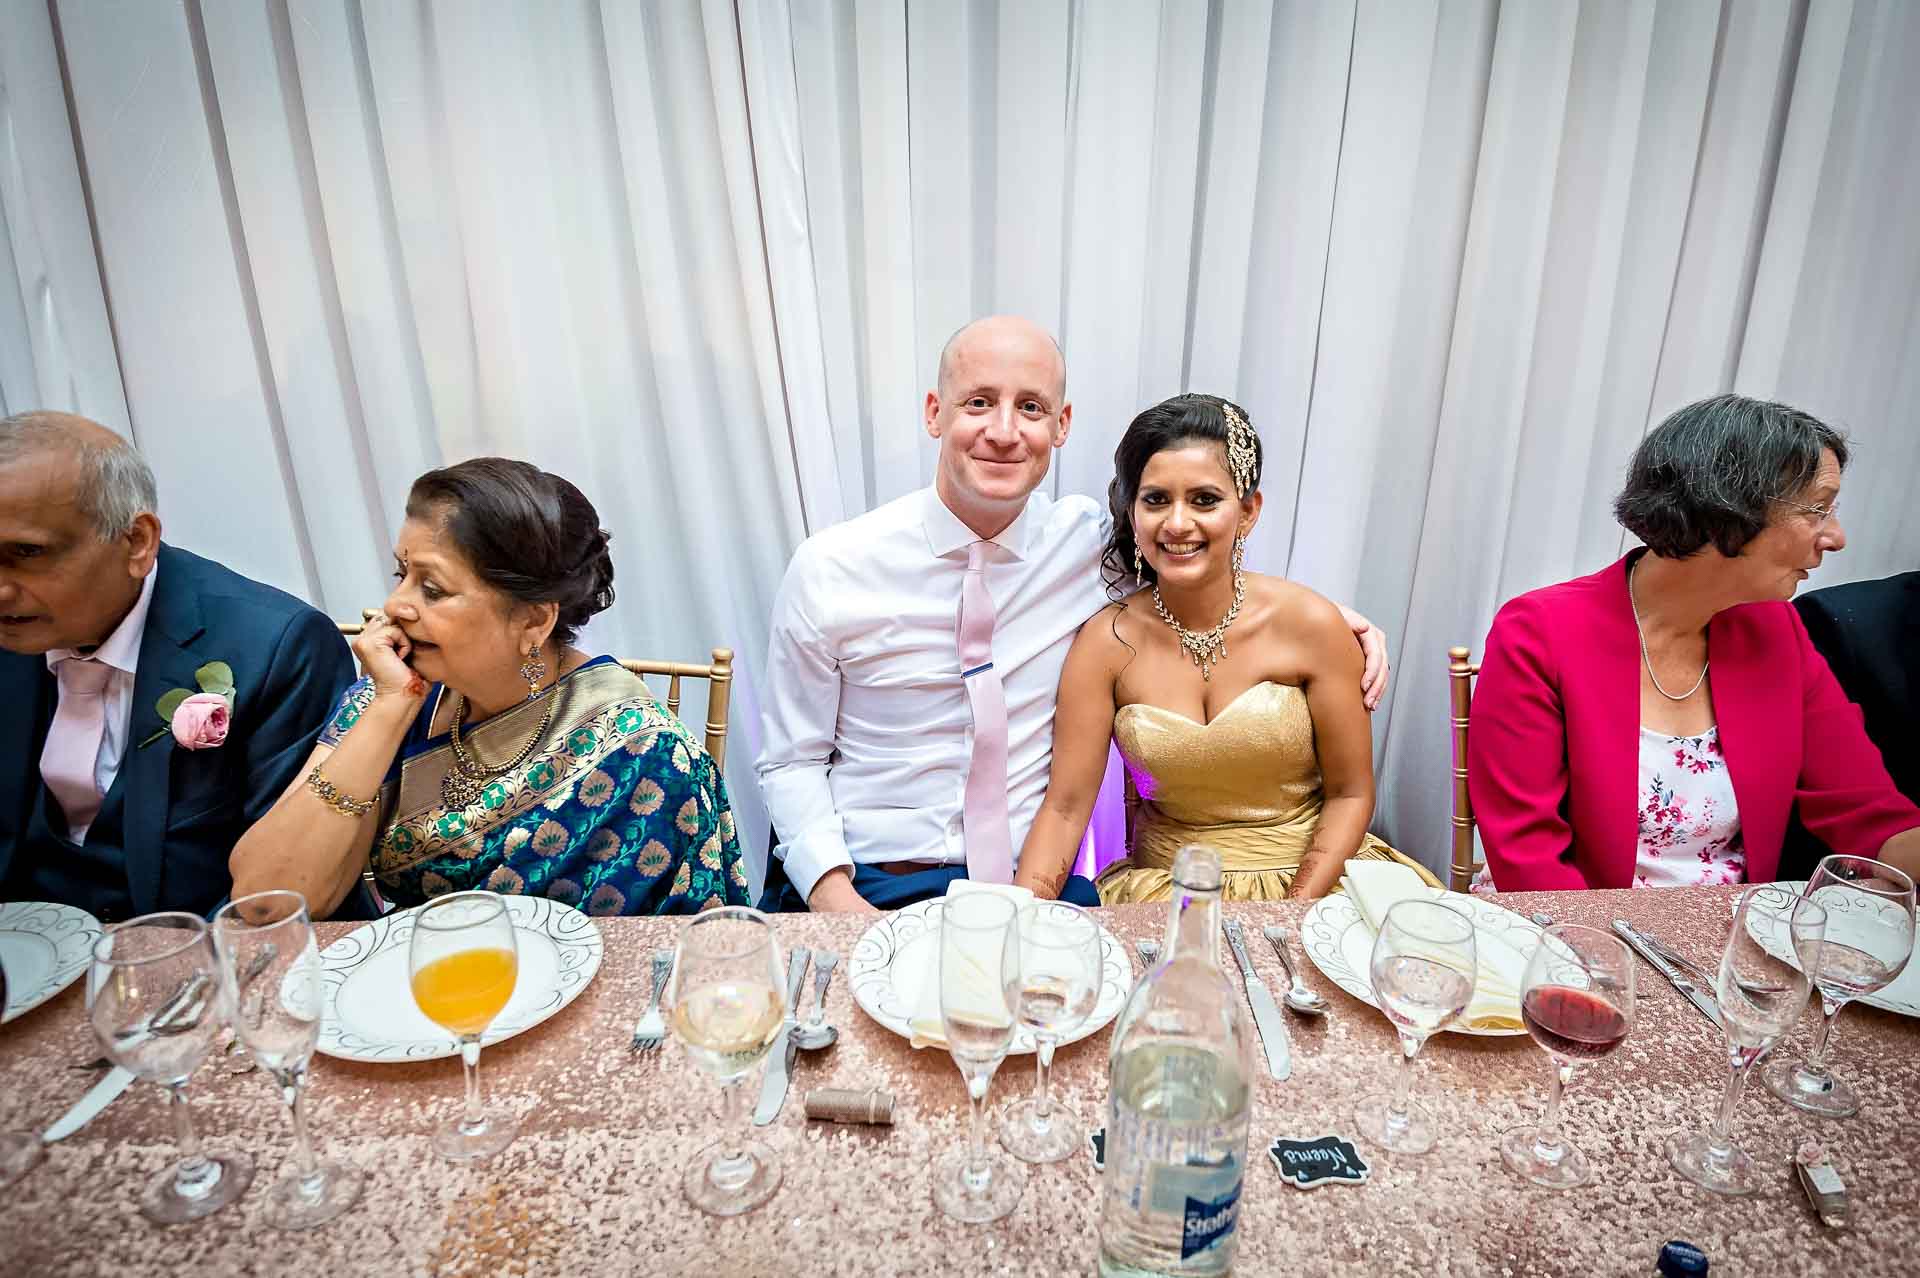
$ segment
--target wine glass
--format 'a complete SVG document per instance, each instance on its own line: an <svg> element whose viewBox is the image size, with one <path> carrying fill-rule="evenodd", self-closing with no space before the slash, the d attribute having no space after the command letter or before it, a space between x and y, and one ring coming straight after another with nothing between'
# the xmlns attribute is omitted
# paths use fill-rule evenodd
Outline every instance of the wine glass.
<svg viewBox="0 0 1920 1278"><path fill-rule="evenodd" d="M116 1064L165 1088L174 1117L181 1159L149 1182L141 1196L140 1211L155 1223L174 1224L201 1218L240 1198L253 1177L252 1162L240 1153L203 1154L188 1113L184 1085L211 1051L223 1021L218 966L204 921L190 912L163 912L140 916L108 927L94 945L87 990L88 1018L107 1056Z"/></svg>
<svg viewBox="0 0 1920 1278"><path fill-rule="evenodd" d="M1457 1018L1471 1000L1476 978L1476 952L1473 922L1465 912L1437 900L1406 900L1391 907L1383 921L1369 962L1372 986L1380 1006L1399 1033L1403 1064L1393 1092L1373 1095L1360 1101L1356 1116L1361 1134L1386 1149L1406 1155L1430 1151L1438 1136L1437 1123L1431 1111L1411 1099L1413 1059L1430 1036Z"/></svg>
<svg viewBox="0 0 1920 1278"><path fill-rule="evenodd" d="M0 1131L0 1189L12 1184L41 1161L44 1155L43 1142L30 1132ZM0 962L0 1011L4 1011L7 1001L7 984L4 964Z"/></svg>
<svg viewBox="0 0 1920 1278"><path fill-rule="evenodd" d="M1750 1194L1759 1186L1753 1159L1735 1143L1731 1133L1732 1117L1752 1066L1789 1032L1805 1007L1821 955L1828 913L1818 904L1781 887L1764 885L1747 888L1737 899L1730 935L1718 968L1716 987L1730 1062L1730 1075L1717 1116L1709 1131L1674 1136L1668 1146L1669 1161L1679 1172L1708 1190L1733 1195ZM1777 956L1760 940L1763 935L1786 956Z"/></svg>
<svg viewBox="0 0 1920 1278"><path fill-rule="evenodd" d="M487 1112L483 1104L478 1071L482 1035L508 1003L517 984L517 937L503 897L489 891L468 891L436 897L417 910L408 953L411 993L422 1014L457 1037L465 1073L465 1113L438 1126L431 1137L432 1148L443 1158L458 1163L486 1160L507 1147L517 1136L518 1124L512 1117Z"/></svg>
<svg viewBox="0 0 1920 1278"><path fill-rule="evenodd" d="M321 965L305 898L297 892L276 890L252 894L230 902L215 915L212 931L235 1032L252 1057L272 1077L288 1107L293 1127L295 1171L272 1188L264 1218L272 1228L307 1229L337 1217L360 1198L365 1178L357 1168L337 1162L319 1163L314 1156L301 1102L307 1088L308 1068L320 1031L322 1010Z"/></svg>
<svg viewBox="0 0 1920 1278"><path fill-rule="evenodd" d="M1526 1125L1509 1130L1500 1147L1504 1165L1525 1179L1548 1188L1574 1188L1590 1178L1589 1164L1579 1149L1561 1138L1559 1112L1564 1090L1579 1066L1601 1060L1621 1044L1627 1035L1635 1012L1635 963L1631 952L1618 937L1599 929L1569 924L1548 926L1528 963L1522 982L1521 1015L1532 1038L1548 1055L1554 1071L1546 1113L1537 1127Z"/></svg>
<svg viewBox="0 0 1920 1278"><path fill-rule="evenodd" d="M692 1204L718 1217L746 1213L771 1197L782 1181L782 1169L767 1144L746 1137L741 1080L762 1062L779 1033L786 1012L779 949L770 918L747 907L728 907L701 912L680 929L670 991L672 1033L686 1048L692 1063L722 1086L722 1137L702 1150L683 1176L683 1190Z"/></svg>
<svg viewBox="0 0 1920 1278"><path fill-rule="evenodd" d="M1824 1012L1811 1051L1803 1062L1783 1057L1770 1062L1762 1071L1762 1080L1779 1098L1802 1110L1825 1117L1846 1117L1858 1111L1861 1102L1852 1087L1825 1068L1839 1011L1855 998L1880 990L1898 978L1912 954L1915 931L1915 885L1910 877L1895 867L1859 856L1831 855L1819 862L1804 894L1826 909L1828 917L1816 982Z"/></svg>
<svg viewBox="0 0 1920 1278"><path fill-rule="evenodd" d="M948 1216L971 1224L1001 1219L1014 1209L1025 1186L1023 1165L988 1149L984 1139L987 1093L992 1076L1008 1052L1015 1024L1006 996L1010 985L1017 986L1020 957L1020 933L1016 902L998 893L977 891L947 897L941 910L939 968L941 1018L949 1052L965 1081L972 1109L968 1144L935 1159L932 1169L933 1200Z"/></svg>
<svg viewBox="0 0 1920 1278"><path fill-rule="evenodd" d="M1097 1003L1102 981L1101 927L1083 909L1063 901L1039 901L1019 911L1017 961L1008 966L1005 999L1019 1022L1036 1036L1036 1089L1034 1095L1011 1103L1002 1111L1000 1131L1001 1144L1018 1159L1033 1163L1058 1162L1078 1151L1083 1129L1071 1113L1054 1109L1049 1087L1050 1066L1057 1042L1086 1019Z"/></svg>

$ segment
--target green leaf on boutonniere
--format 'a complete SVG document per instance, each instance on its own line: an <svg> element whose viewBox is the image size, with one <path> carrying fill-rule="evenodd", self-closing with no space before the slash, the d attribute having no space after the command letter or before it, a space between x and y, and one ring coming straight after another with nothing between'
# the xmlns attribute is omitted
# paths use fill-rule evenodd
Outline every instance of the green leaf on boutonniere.
<svg viewBox="0 0 1920 1278"><path fill-rule="evenodd" d="M162 695L157 704L157 709L161 719L170 726L175 713L179 707L191 694L189 690L176 688Z"/></svg>
<svg viewBox="0 0 1920 1278"><path fill-rule="evenodd" d="M231 698L235 690L234 676L230 666L220 661L213 661L199 667L194 674L201 691ZM170 712L166 712L166 717L171 718Z"/></svg>

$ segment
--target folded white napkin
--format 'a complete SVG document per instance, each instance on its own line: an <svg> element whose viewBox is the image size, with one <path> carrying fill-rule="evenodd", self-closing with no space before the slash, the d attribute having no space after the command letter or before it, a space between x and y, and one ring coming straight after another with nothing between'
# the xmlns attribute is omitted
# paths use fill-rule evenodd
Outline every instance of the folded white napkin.
<svg viewBox="0 0 1920 1278"><path fill-rule="evenodd" d="M1520 991L1531 950L1515 943L1518 938L1479 926L1477 918L1475 932L1477 967L1474 994L1461 1019L1462 1025L1484 1029L1522 1029ZM1388 861L1358 860L1347 863L1341 881L1346 894L1354 901L1370 933L1376 936L1389 909L1405 900L1450 901L1474 919L1476 908L1488 908L1489 903L1477 902L1465 894L1449 893L1426 884L1410 866Z"/></svg>
<svg viewBox="0 0 1920 1278"><path fill-rule="evenodd" d="M928 929L925 942L916 948L915 958L923 964L918 974L920 981L909 1041L913 1048L946 1046L941 1009L941 931L937 925ZM969 961L964 975L966 1003L986 1017L1008 1017L1004 992L999 982L1001 956L998 943L970 936L974 948L962 952ZM1020 909L1035 899L1030 889L1010 885L978 883L958 878L949 884L945 895L949 900L969 892L988 892L1007 896Z"/></svg>

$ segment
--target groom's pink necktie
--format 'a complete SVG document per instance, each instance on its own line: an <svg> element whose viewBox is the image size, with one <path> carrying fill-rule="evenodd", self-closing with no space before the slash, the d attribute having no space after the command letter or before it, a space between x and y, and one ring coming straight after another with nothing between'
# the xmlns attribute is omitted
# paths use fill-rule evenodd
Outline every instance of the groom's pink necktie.
<svg viewBox="0 0 1920 1278"><path fill-rule="evenodd" d="M1008 723L1002 680L992 663L992 639L997 615L984 578L988 542L978 540L969 545L958 626L958 650L974 726L972 753L964 794L964 834L968 879L981 883L1011 883L1013 864L1007 804Z"/></svg>
<svg viewBox="0 0 1920 1278"><path fill-rule="evenodd" d="M59 688L58 706L42 751L41 772L45 783L66 816L69 833L78 841L97 815L103 800L95 780L95 765L104 736L105 720L105 693L113 668L98 660L68 658L59 662L55 670Z"/></svg>

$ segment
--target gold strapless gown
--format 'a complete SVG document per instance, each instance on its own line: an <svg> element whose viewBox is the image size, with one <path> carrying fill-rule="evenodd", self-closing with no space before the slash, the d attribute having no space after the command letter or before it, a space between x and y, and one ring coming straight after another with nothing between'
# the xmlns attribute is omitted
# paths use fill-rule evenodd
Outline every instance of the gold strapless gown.
<svg viewBox="0 0 1920 1278"><path fill-rule="evenodd" d="M1204 726L1175 711L1143 703L1121 707L1115 716L1114 737L1139 796L1129 857L1109 866L1096 881L1104 905L1167 900L1171 895L1171 866L1179 846L1195 841L1217 848L1223 862L1225 900L1275 900L1285 898L1323 812L1322 781L1306 695L1300 687L1263 681L1246 690ZM1392 860L1414 867L1432 886L1441 886L1427 870L1368 833L1353 858Z"/></svg>

